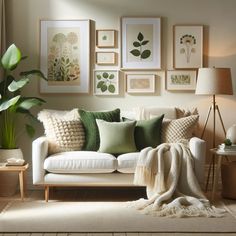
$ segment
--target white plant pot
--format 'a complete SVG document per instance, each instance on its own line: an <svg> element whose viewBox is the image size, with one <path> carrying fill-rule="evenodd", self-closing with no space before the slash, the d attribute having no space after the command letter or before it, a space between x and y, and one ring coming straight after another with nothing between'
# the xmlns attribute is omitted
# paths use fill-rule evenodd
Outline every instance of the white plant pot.
<svg viewBox="0 0 236 236"><path fill-rule="evenodd" d="M0 196L11 196L15 194L18 186L19 180L18 173L12 172L0 172ZM21 150L22 149L0 149L0 161L1 163L6 162L8 158L24 159L23 158L23 154Z"/></svg>
<svg viewBox="0 0 236 236"><path fill-rule="evenodd" d="M227 131L226 136L227 139L230 139L233 144L236 144L236 124L232 125Z"/></svg>

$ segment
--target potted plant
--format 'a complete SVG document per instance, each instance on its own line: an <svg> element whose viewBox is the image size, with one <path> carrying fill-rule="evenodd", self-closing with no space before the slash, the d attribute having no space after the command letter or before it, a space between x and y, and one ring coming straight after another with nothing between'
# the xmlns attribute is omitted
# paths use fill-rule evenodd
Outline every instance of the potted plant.
<svg viewBox="0 0 236 236"><path fill-rule="evenodd" d="M32 70L19 73L18 79L14 77L14 71L22 60L27 57L22 57L21 52L14 44L11 44L4 54L1 59L1 66L4 72L4 77L0 83L0 162L6 162L7 159L12 157L20 159L23 159L23 155L21 150L17 144L17 131L16 133L17 118L19 114L24 115L24 121L26 121L25 127L26 131L31 137L34 135L35 131L32 125L35 119L33 115L30 111L33 107L42 105L45 101L40 98L34 97L26 97L21 94L21 89L29 83L31 78L38 77L46 79L43 74L40 70ZM17 179L13 173L1 173L0 180L5 186L1 187L6 196L14 193L16 188L17 183ZM13 185L7 191L6 188L10 186L8 185ZM13 178L16 179L14 182Z"/></svg>

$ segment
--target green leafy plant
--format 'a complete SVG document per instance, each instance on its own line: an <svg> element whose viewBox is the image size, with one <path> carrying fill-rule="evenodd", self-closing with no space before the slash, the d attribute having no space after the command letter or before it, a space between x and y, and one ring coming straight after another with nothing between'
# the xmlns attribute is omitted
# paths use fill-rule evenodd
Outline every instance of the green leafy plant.
<svg viewBox="0 0 236 236"><path fill-rule="evenodd" d="M143 46L147 45L149 42L149 40L144 40L144 36L140 31L137 37L137 40L139 41L135 41L134 40L133 45L136 49L131 50L130 52L133 56L138 57L140 57L140 61L142 59L146 59L151 56L151 51L147 49L143 50Z"/></svg>
<svg viewBox="0 0 236 236"><path fill-rule="evenodd" d="M229 139L225 139L224 142L226 146L231 146L232 144L231 140Z"/></svg>
<svg viewBox="0 0 236 236"><path fill-rule="evenodd" d="M103 93L107 91L109 91L111 93L115 93L116 89L115 84L114 86L115 81L112 81L115 79L115 75L112 73L109 74L108 72L104 72L101 74L97 74L96 77L99 82L98 82L96 87L102 91L100 92L104 92Z"/></svg>
<svg viewBox="0 0 236 236"><path fill-rule="evenodd" d="M21 94L21 89L29 83L31 78L36 76L41 78L46 79L43 74L40 70L33 70L21 72L16 79L13 74L14 71L22 60L26 59L26 57L22 57L21 52L13 43L9 47L2 57L1 60L1 66L4 71L4 77L0 83L0 109L1 129L0 133L1 137L1 148L10 149L17 148L17 138L16 129L17 115L21 114L28 118L25 127L27 132L31 137L34 135L35 131L32 125L36 119L30 111L33 107L42 105L45 101L39 98L35 97L26 97Z"/></svg>

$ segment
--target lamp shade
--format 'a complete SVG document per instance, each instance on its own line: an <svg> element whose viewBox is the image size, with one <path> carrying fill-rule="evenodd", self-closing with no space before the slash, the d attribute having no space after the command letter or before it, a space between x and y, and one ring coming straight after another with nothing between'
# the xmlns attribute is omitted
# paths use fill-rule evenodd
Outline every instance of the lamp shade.
<svg viewBox="0 0 236 236"><path fill-rule="evenodd" d="M209 95L222 94L232 95L233 93L232 85L231 74L230 68L199 68L198 73L196 89L195 94Z"/></svg>

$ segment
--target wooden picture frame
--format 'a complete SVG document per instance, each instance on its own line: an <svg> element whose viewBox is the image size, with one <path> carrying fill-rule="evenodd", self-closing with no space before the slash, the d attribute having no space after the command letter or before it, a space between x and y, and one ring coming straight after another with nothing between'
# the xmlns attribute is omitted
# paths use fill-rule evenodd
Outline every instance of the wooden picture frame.
<svg viewBox="0 0 236 236"><path fill-rule="evenodd" d="M176 69L190 69L199 68L203 67L203 25L174 25L173 28L173 67Z"/></svg>
<svg viewBox="0 0 236 236"><path fill-rule="evenodd" d="M116 53L114 52L96 52L96 64L99 65L115 65L116 63Z"/></svg>
<svg viewBox="0 0 236 236"><path fill-rule="evenodd" d="M197 71L195 70L168 70L166 73L166 89L170 91L193 91L196 89L196 85Z"/></svg>
<svg viewBox="0 0 236 236"><path fill-rule="evenodd" d="M71 93L88 94L90 89L90 20L40 20L40 69L48 79L48 81L40 80L40 93Z"/></svg>
<svg viewBox="0 0 236 236"><path fill-rule="evenodd" d="M144 73L142 74L127 74L126 77L126 89L127 93L155 93L155 74Z"/></svg>
<svg viewBox="0 0 236 236"><path fill-rule="evenodd" d="M96 46L99 48L114 48L116 45L116 31L111 29L99 29L101 30L96 30Z"/></svg>
<svg viewBox="0 0 236 236"><path fill-rule="evenodd" d="M122 17L121 20L121 65L122 69L127 70L140 70L157 69L161 69L161 17Z"/></svg>
<svg viewBox="0 0 236 236"><path fill-rule="evenodd" d="M118 95L119 93L119 71L117 70L94 70L94 95Z"/></svg>

